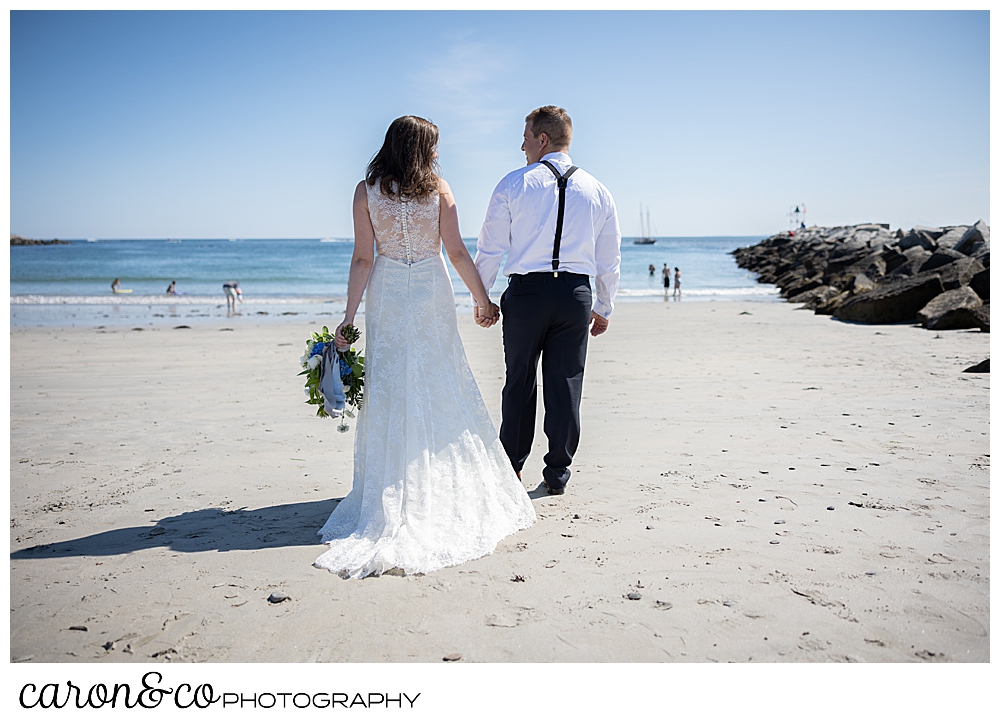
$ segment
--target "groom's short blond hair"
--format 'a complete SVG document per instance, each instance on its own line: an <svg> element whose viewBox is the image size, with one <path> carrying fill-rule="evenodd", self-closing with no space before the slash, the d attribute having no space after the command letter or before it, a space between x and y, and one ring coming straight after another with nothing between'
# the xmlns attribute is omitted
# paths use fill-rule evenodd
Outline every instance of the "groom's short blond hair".
<svg viewBox="0 0 1000 723"><path fill-rule="evenodd" d="M550 144L556 148L565 148L569 146L572 138L572 121L565 109L551 105L537 108L527 115L525 119L530 125L532 134L537 137L543 132L547 134Z"/></svg>

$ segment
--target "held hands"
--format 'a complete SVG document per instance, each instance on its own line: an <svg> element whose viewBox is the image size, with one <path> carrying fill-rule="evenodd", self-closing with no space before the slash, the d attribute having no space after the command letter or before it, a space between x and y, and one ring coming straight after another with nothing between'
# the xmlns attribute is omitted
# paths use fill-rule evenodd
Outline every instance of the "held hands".
<svg viewBox="0 0 1000 723"><path fill-rule="evenodd" d="M474 305L474 318L476 324L484 328L488 328L495 324L499 320L500 314L499 307L491 302L488 302L486 306Z"/></svg>
<svg viewBox="0 0 1000 723"><path fill-rule="evenodd" d="M592 310L590 334L594 337L598 336L608 330L609 320L598 314Z"/></svg>

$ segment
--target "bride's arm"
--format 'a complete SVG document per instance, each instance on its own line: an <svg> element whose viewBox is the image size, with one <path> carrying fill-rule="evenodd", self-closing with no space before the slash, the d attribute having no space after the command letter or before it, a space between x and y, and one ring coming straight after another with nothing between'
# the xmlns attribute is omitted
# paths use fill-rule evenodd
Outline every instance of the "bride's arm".
<svg viewBox="0 0 1000 723"><path fill-rule="evenodd" d="M336 329L336 347L345 348L350 344L340 335L341 328L348 324L353 326L356 313L362 299L370 274L375 255L374 246L375 234L371 221L367 201L367 189L365 181L361 181L356 188L353 201L353 212L355 243L349 274L348 297L344 320Z"/></svg>
<svg viewBox="0 0 1000 723"><path fill-rule="evenodd" d="M440 178L440 233L448 257L456 271L469 290L479 311L477 318L484 317L494 323L498 315L498 310L490 301L489 296L471 256L461 237L456 204L450 188L445 180Z"/></svg>

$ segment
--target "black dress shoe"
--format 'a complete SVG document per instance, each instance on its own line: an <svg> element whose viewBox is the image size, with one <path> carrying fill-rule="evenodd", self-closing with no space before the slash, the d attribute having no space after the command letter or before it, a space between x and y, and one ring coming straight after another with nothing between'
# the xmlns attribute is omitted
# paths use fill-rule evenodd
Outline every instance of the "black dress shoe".
<svg viewBox="0 0 1000 723"><path fill-rule="evenodd" d="M549 495L561 495L565 493L565 486L557 487L551 487L548 483L543 481L544 488Z"/></svg>

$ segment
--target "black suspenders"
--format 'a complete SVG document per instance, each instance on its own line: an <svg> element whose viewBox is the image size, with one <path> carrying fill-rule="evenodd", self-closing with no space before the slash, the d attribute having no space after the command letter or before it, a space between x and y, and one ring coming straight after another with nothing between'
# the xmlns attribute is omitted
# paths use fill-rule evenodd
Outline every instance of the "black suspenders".
<svg viewBox="0 0 1000 723"><path fill-rule="evenodd" d="M568 178L579 168L573 165L567 170L565 174L560 174L554 165L548 161L543 160L541 163L548 167L556 177L559 191L558 213L557 217L552 262L552 269L555 276L558 276L559 258L559 254L565 208L565 197Z"/></svg>

